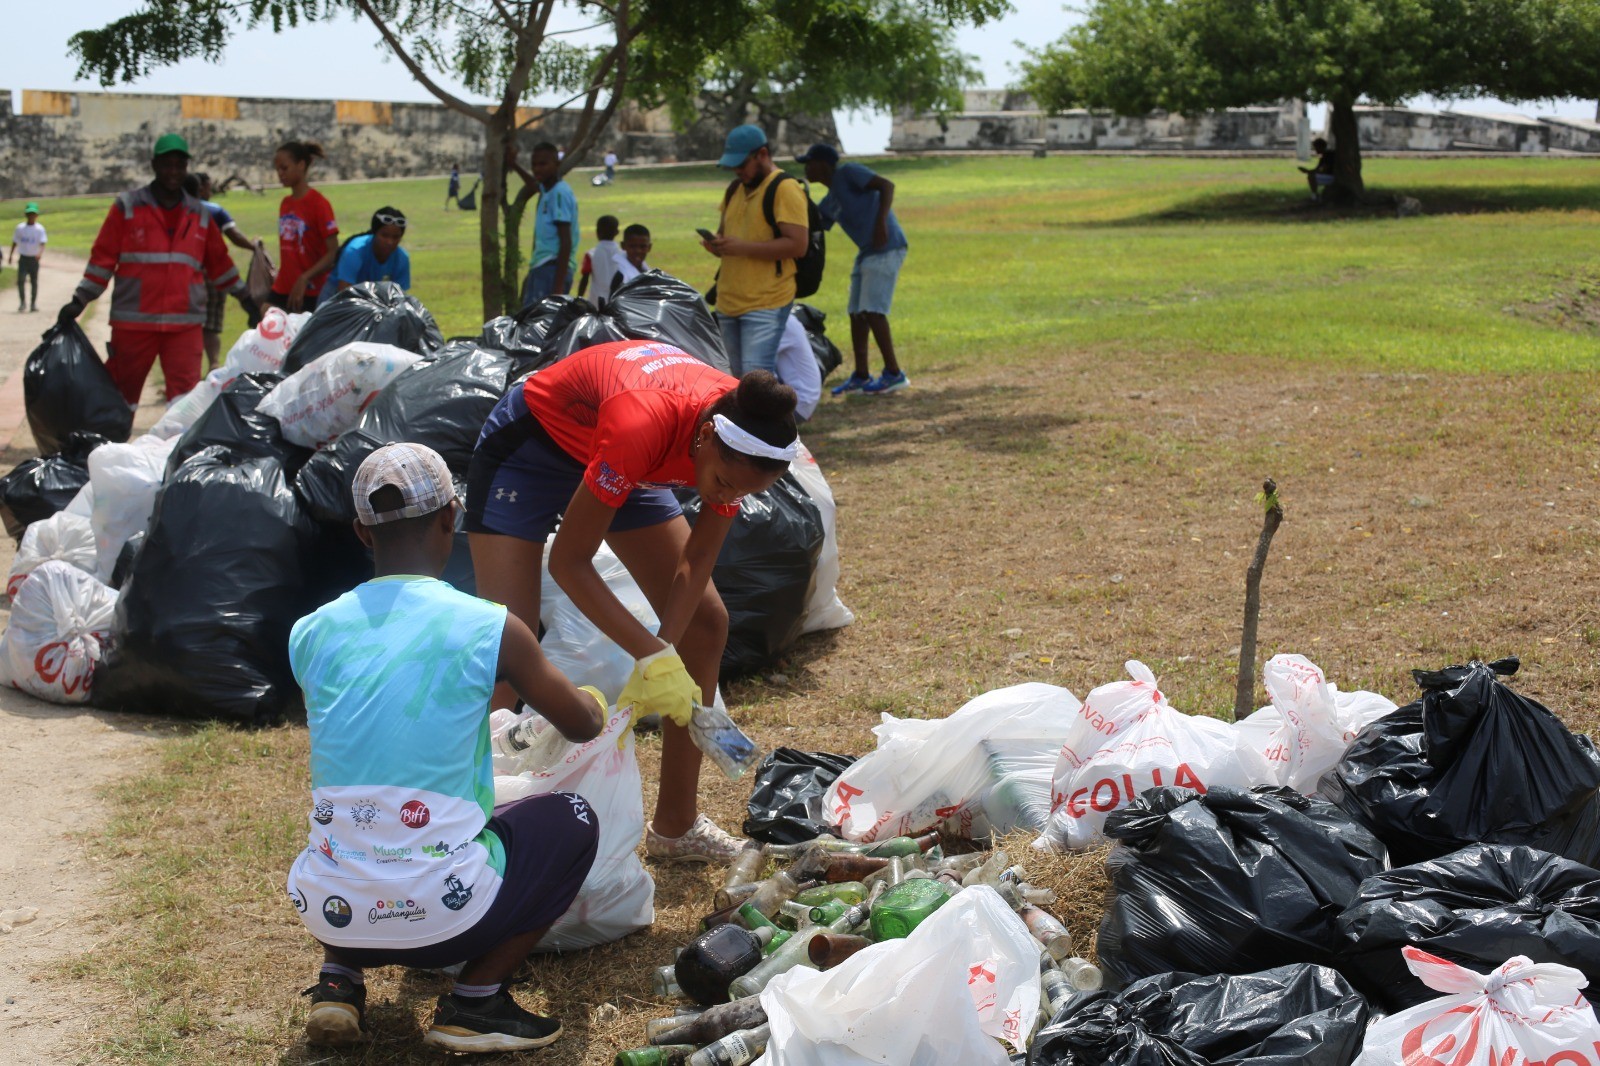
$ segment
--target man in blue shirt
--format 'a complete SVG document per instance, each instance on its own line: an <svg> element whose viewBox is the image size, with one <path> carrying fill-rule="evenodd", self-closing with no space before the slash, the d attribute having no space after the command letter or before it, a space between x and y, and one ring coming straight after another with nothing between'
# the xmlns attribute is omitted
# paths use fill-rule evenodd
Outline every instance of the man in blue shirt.
<svg viewBox="0 0 1600 1066"><path fill-rule="evenodd" d="M574 190L559 176L560 158L557 148L547 141L535 145L530 157L531 173L517 162L514 146L508 156L508 162L529 182L540 189L535 215L534 244L530 270L523 285L522 306L528 307L551 295L569 293L576 272L577 262L575 235L578 227L578 208Z"/></svg>
<svg viewBox="0 0 1600 1066"><path fill-rule="evenodd" d="M857 392L874 396L900 390L910 385L895 356L888 318L898 275L909 245L893 212L894 184L861 164L840 164L838 151L825 144L815 144L796 160L805 165L806 180L826 186L830 191L818 206L827 229L838 223L859 249L852 271L848 308L855 366L852 376L831 391L834 397ZM870 377L867 346L869 331L885 362L881 377Z"/></svg>

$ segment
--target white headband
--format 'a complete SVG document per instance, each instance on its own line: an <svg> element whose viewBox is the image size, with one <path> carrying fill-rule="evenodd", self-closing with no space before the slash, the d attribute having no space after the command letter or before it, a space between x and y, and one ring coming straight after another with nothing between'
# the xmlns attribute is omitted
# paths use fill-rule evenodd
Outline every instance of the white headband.
<svg viewBox="0 0 1600 1066"><path fill-rule="evenodd" d="M748 433L721 414L713 414L712 419L715 433L728 446L743 454L788 462L794 461L797 455L796 443L792 442L785 448L778 448Z"/></svg>

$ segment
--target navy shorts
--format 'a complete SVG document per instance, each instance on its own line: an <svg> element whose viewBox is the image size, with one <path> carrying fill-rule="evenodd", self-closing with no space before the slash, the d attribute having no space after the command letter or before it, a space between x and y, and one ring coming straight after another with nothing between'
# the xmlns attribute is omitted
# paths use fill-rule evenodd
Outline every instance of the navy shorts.
<svg viewBox="0 0 1600 1066"><path fill-rule="evenodd" d="M557 445L527 407L520 382L498 402L485 424L469 464L465 524L466 532L500 534L543 544L582 483L585 466ZM635 488L616 512L609 530L622 532L661 524L683 514L671 490Z"/></svg>
<svg viewBox="0 0 1600 1066"><path fill-rule="evenodd" d="M587 801L572 793L557 792L526 798L496 807L486 826L502 841L506 860L504 876L495 899L473 927L434 945L391 949L334 947L328 949L340 964L357 968L399 965L421 968L441 968L478 958L510 938L549 926L568 910L577 897L596 857L599 831L597 815Z"/></svg>

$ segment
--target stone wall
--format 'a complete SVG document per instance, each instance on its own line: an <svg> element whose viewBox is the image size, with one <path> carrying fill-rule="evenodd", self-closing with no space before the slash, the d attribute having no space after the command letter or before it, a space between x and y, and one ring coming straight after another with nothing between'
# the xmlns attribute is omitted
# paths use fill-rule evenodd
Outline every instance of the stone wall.
<svg viewBox="0 0 1600 1066"><path fill-rule="evenodd" d="M466 176L479 170L483 148L483 126L439 104L249 98L217 96L23 91L21 113L13 113L11 91L0 89L0 198L114 192L148 181L150 146L161 133L179 132L189 140L197 168L219 180L236 173L255 185L276 186L271 159L278 144L291 139L319 141L329 156L317 169L321 180L358 180L443 174L456 161ZM711 160L721 154L722 124L703 120L687 130L674 130L666 112L621 107L598 144L578 165L595 165L609 146L626 165ZM519 119L532 120L519 138L525 150L542 139L564 144L579 122L576 112L545 113L530 107L519 111ZM792 156L804 150L818 127L834 133L831 117L789 137L784 127L770 132L777 152Z"/></svg>

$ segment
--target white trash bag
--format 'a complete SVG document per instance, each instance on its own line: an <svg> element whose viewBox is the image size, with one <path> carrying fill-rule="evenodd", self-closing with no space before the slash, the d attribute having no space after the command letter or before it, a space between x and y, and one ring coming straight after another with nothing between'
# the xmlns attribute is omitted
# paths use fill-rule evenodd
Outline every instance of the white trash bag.
<svg viewBox="0 0 1600 1066"><path fill-rule="evenodd" d="M278 308L269 308L264 311L259 324L243 333L226 355L223 366L228 370L227 381L242 373L282 373L288 349L299 331L311 317L311 313L289 314Z"/></svg>
<svg viewBox="0 0 1600 1066"><path fill-rule="evenodd" d="M1308 794L1314 792L1321 777L1338 763L1357 734L1369 724L1397 709L1393 701L1369 691L1340 692L1308 658L1295 654L1280 654L1267 661L1262 677L1272 703L1241 720L1236 726L1250 748L1264 758L1275 772L1273 782Z"/></svg>
<svg viewBox="0 0 1600 1066"><path fill-rule="evenodd" d="M354 427L362 411L384 386L423 357L392 345L362 341L349 343L308 364L275 386L260 402L258 410L277 419L287 440L303 447L318 448Z"/></svg>
<svg viewBox="0 0 1600 1066"><path fill-rule="evenodd" d="M885 713L874 731L878 747L839 776L824 794L824 817L851 841L871 841L923 832L943 823L954 834L981 837L1019 827L1039 829L1050 810L1050 783L1060 747L1071 733L1082 705L1068 689L1040 683L1028 683L983 693L944 720L899 720Z"/></svg>
<svg viewBox="0 0 1600 1066"><path fill-rule="evenodd" d="M553 925L536 950L543 952L575 950L613 941L653 923L654 882L641 863L636 850L644 832L642 785L631 728L631 710L612 710L601 735L583 744L536 745L528 750L546 753L538 766L524 769L517 757L495 756L495 800L497 804L561 790L584 796L600 821L596 859L574 903ZM520 719L497 710L494 723L499 730L508 729Z"/></svg>
<svg viewBox="0 0 1600 1066"><path fill-rule="evenodd" d="M152 516L156 497L163 481L167 460L180 438L163 439L147 434L127 444L104 444L89 454L90 485L94 488L91 520L96 540L97 562L95 574L102 582L109 581L119 554L128 540L138 533L146 531Z"/></svg>
<svg viewBox="0 0 1600 1066"><path fill-rule="evenodd" d="M0 682L55 703L78 704L89 700L94 674L109 641L117 593L68 561L52 560L42 562L22 584L13 600L9 623L0 641Z"/></svg>
<svg viewBox="0 0 1600 1066"><path fill-rule="evenodd" d="M149 434L162 439L179 437L199 419L217 398L223 387L237 375L223 367L218 367L200 380L195 387L172 402L160 420L149 429Z"/></svg>
<svg viewBox="0 0 1600 1066"><path fill-rule="evenodd" d="M549 574L548 563L552 539L547 543L541 564L541 620L546 630L540 646L554 666L576 685L595 687L609 699L615 699L627 683L634 665L633 657L601 632L575 605ZM655 632L659 623L653 609L631 575L607 545L602 543L593 560L596 570L609 589L646 629Z"/></svg>
<svg viewBox="0 0 1600 1066"><path fill-rule="evenodd" d="M1021 1053L1038 1014L1040 1001L1039 946L1025 926L990 886L977 886L959 893L924 921L907 938L867 946L830 971L796 968L774 978L760 995L771 1028L767 1050L756 1066L853 1066L869 1064L932 1066L1005 1066L1009 1059L1002 1042Z"/></svg>
<svg viewBox="0 0 1600 1066"><path fill-rule="evenodd" d="M1409 945L1401 950L1412 973L1442 996L1375 1022L1367 1029L1363 1052L1353 1066L1600 1066L1600 1021L1580 991L1590 983L1580 970L1555 963L1537 963L1518 955L1488 974L1477 973Z"/></svg>
<svg viewBox="0 0 1600 1066"><path fill-rule="evenodd" d="M800 630L801 634L849 626L856 617L839 598L836 589L841 570L836 527L836 505L830 488L814 456L805 445L797 440L797 457L790 465L790 471L819 509L824 530L824 543L817 562L813 590L805 609Z"/></svg>
<svg viewBox="0 0 1600 1066"><path fill-rule="evenodd" d="M7 602L14 602L22 584L39 565L52 559L66 562L90 574L96 572L97 552L91 523L88 517L63 511L29 525L16 552L6 587Z"/></svg>
<svg viewBox="0 0 1600 1066"><path fill-rule="evenodd" d="M1189 715L1174 709L1159 690L1154 674L1140 661L1125 663L1132 680L1115 682L1095 688L1085 700L1080 715L1059 752L1052 785L1052 811L1044 834L1033 845L1041 850L1083 849L1102 840L1105 817L1151 788L1162 785L1187 787L1203 792L1220 785L1243 789L1277 780L1264 757L1250 747L1232 724L1206 717Z"/></svg>

